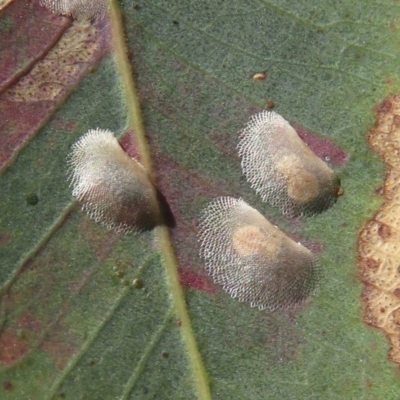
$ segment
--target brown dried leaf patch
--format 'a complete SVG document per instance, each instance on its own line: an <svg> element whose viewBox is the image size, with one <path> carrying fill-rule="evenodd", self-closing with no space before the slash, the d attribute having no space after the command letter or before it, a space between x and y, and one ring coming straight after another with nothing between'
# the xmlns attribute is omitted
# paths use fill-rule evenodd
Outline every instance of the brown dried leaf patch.
<svg viewBox="0 0 400 400"><path fill-rule="evenodd" d="M110 42L109 28L106 22L101 24L93 24L87 21L74 21L64 33L59 40L44 57L37 61L30 71L0 95L0 113L3 117L0 126L3 134L0 140L0 169L8 165L21 149L36 133L46 122L50 116L71 92L88 71L90 71L109 50Z"/></svg>
<svg viewBox="0 0 400 400"><path fill-rule="evenodd" d="M376 109L376 123L373 129L368 133L368 140L374 151L378 153L385 163L387 168L382 193L386 201L371 220L366 223L360 232L358 242L358 266L360 278L364 284L362 298L364 306L364 321L383 330L386 334L391 344L389 359L400 364L400 95L395 95L387 98Z"/></svg>
<svg viewBox="0 0 400 400"><path fill-rule="evenodd" d="M88 62L98 50L99 44L96 40L96 29L90 22L85 21L81 22L74 22L70 28L66 31L59 41L50 51L45 58L37 63L33 68L28 75L24 76L18 83L8 90L8 100L18 102L55 101L64 89L73 83L75 76L88 67Z"/></svg>
<svg viewBox="0 0 400 400"><path fill-rule="evenodd" d="M2 92L17 81L20 77L28 72L36 62L45 56L53 46L54 46L71 23L69 19L51 14L49 11L36 5L32 1L20 0L15 0L6 10L2 11L2 1L0 0L0 84L0 92Z"/></svg>

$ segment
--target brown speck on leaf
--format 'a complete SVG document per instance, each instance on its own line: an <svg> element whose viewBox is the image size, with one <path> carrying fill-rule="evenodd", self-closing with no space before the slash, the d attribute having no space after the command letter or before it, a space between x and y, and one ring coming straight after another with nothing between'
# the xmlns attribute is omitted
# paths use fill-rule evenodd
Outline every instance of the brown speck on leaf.
<svg viewBox="0 0 400 400"><path fill-rule="evenodd" d="M3 381L3 384L2 385L4 390L7 391L11 390L13 387L13 386L11 382L7 380L8 381Z"/></svg>
<svg viewBox="0 0 400 400"><path fill-rule="evenodd" d="M135 289L139 289L143 288L143 280L139 278L132 280L132 285Z"/></svg>
<svg viewBox="0 0 400 400"><path fill-rule="evenodd" d="M269 109L273 109L275 107L275 103L271 101L268 101L266 105L267 108Z"/></svg>
<svg viewBox="0 0 400 400"><path fill-rule="evenodd" d="M359 262L363 262L363 265L367 268L373 270L374 270L378 269L379 265L377 261L373 259L369 258L366 258L362 260Z"/></svg>
<svg viewBox="0 0 400 400"><path fill-rule="evenodd" d="M394 309L392 316L393 314L393 320L396 325L400 325L400 308L399 308L395 310Z"/></svg>
<svg viewBox="0 0 400 400"><path fill-rule="evenodd" d="M255 81L261 81L265 80L267 76L266 72L258 72L260 73L255 73L252 78Z"/></svg>
<svg viewBox="0 0 400 400"><path fill-rule="evenodd" d="M393 128L397 129L400 128L400 115L394 115L392 124Z"/></svg>
<svg viewBox="0 0 400 400"><path fill-rule="evenodd" d="M388 239L391 235L391 230L389 226L385 224L380 224L380 225L378 229L378 235L383 239Z"/></svg>
<svg viewBox="0 0 400 400"><path fill-rule="evenodd" d="M390 77L386 79L385 82L386 85L391 86L395 84L397 80L395 77Z"/></svg>
<svg viewBox="0 0 400 400"><path fill-rule="evenodd" d="M392 102L389 100L391 99L385 99L377 108L377 110L376 110L379 115L384 114L390 112L392 107Z"/></svg>
<svg viewBox="0 0 400 400"><path fill-rule="evenodd" d="M383 195L383 186L380 186L376 188L374 192L376 195L381 196Z"/></svg>

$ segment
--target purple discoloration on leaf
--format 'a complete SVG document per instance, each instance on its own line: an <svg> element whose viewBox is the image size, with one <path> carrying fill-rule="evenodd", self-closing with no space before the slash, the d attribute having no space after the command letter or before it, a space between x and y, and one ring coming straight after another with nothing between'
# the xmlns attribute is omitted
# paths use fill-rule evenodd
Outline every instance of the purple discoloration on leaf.
<svg viewBox="0 0 400 400"><path fill-rule="evenodd" d="M16 363L19 360L26 354L29 349L28 345L25 340L18 335L18 330L11 328L7 328L2 331L0 338L0 360L4 366Z"/></svg>
<svg viewBox="0 0 400 400"><path fill-rule="evenodd" d="M0 246L6 246L9 242L14 236L13 234L9 233L1 233L0 236Z"/></svg>
<svg viewBox="0 0 400 400"><path fill-rule="evenodd" d="M29 73L0 95L0 113L2 117L0 128L2 134L0 138L0 169L4 168L18 152L36 133L46 122L46 121L90 69L99 62L102 57L110 50L110 37L109 26L105 22L86 29L83 24L72 25L64 33L57 45L63 41L60 50L55 45L45 58L39 60ZM80 36L79 49L74 38L75 30ZM43 9L36 3L32 3L31 8L37 12L36 8ZM47 43L48 48L54 44L54 38L52 43Z"/></svg>
<svg viewBox="0 0 400 400"><path fill-rule="evenodd" d="M220 152L224 154L229 157L237 160L238 164L240 164L240 158L238 154L237 146L238 140L238 134L230 135L222 135L218 132L211 133L211 139Z"/></svg>
<svg viewBox="0 0 400 400"><path fill-rule="evenodd" d="M38 333L43 329L43 325L39 320L35 318L30 314L21 314L17 319L17 323L20 328L26 329L33 332Z"/></svg>
<svg viewBox="0 0 400 400"><path fill-rule="evenodd" d="M62 324L58 323L56 326L56 329L53 329L51 334L47 336L41 345L41 349L47 353L51 358L55 366L60 370L62 370L66 367L72 356L77 350L73 344L77 341L76 338L71 337L70 331L68 333L68 328Z"/></svg>
<svg viewBox="0 0 400 400"><path fill-rule="evenodd" d="M119 142L124 151L132 158L133 158L140 162L140 156L138 148L134 138L134 135L132 130L128 130L120 137Z"/></svg>
<svg viewBox="0 0 400 400"><path fill-rule="evenodd" d="M179 265L179 271L182 285L198 290L202 290L208 293L215 293L215 288L211 282L206 276L205 270L201 268L201 263L198 257L198 253L197 230L195 224L195 219L188 215L187 211L193 202L193 198L211 198L216 189L207 185L207 182L185 170L168 158L161 156L161 152L157 152L157 156L155 163L156 175L158 179L157 185L169 204L176 223L175 228L171 229L171 235ZM184 188L188 186L191 188L190 193ZM179 175L180 179L176 179Z"/></svg>
<svg viewBox="0 0 400 400"><path fill-rule="evenodd" d="M313 240L305 239L301 235L295 234L288 234L289 237L296 242L298 242L311 251L315 254L321 254L323 250L323 246L321 242L317 240Z"/></svg>
<svg viewBox="0 0 400 400"><path fill-rule="evenodd" d="M76 122L66 120L61 117L55 117L51 122L49 125L51 128L57 131L74 131L76 128Z"/></svg>
<svg viewBox="0 0 400 400"><path fill-rule="evenodd" d="M185 286L192 289L205 291L210 294L214 294L216 292L216 288L207 276L198 273L189 267L190 268L180 267L179 270L180 282Z"/></svg>
<svg viewBox="0 0 400 400"><path fill-rule="evenodd" d="M93 252L100 260L104 260L109 254L112 250L120 238L122 234L117 234L112 231L107 230L107 229L100 225L96 225L96 223L83 215L82 220L80 226L81 230L81 234L84 239Z"/></svg>
<svg viewBox="0 0 400 400"><path fill-rule="evenodd" d="M320 137L301 127L297 125L293 125L296 131L300 137L310 148L317 156L335 168L342 167L345 165L349 158L347 153L328 139L326 138Z"/></svg>
<svg viewBox="0 0 400 400"><path fill-rule="evenodd" d="M0 99L0 112L4 119L2 119L0 129L2 133L0 140L0 169L8 162L13 155L16 149L20 148L29 137L34 135L36 131L40 128L43 123L44 115L48 115L53 108L50 102L42 102L29 104L9 102L3 95Z"/></svg>
<svg viewBox="0 0 400 400"><path fill-rule="evenodd" d="M292 124L299 136L310 148L317 156L330 165L335 168L343 167L347 162L349 157L348 154L337 145L327 138L318 136L310 131L296 124ZM234 132L230 135L223 135L218 132L214 132L210 136L218 150L230 157L236 159L237 159L240 164L240 158L238 157L237 146L239 132ZM247 107L249 116L261 112L262 109L251 107Z"/></svg>

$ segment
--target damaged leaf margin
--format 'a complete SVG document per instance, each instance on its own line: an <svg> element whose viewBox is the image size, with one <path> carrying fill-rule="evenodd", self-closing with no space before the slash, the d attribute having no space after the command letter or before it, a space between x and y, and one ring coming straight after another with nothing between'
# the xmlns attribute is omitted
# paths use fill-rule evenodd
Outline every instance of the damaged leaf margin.
<svg viewBox="0 0 400 400"><path fill-rule="evenodd" d="M368 135L368 141L375 152L379 154L386 165L386 171L382 192L385 202L371 220L367 221L360 232L358 242L358 264L359 276L364 285L362 297L364 308L364 322L383 330L388 337L391 347L389 354L389 360L400 364L400 156L400 93L386 98L376 110L376 124L370 131Z"/></svg>

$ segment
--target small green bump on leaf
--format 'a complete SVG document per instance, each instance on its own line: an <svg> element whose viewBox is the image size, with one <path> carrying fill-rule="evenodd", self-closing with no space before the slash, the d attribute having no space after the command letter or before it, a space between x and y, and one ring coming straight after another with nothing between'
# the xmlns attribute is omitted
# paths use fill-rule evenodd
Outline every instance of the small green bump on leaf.
<svg viewBox="0 0 400 400"><path fill-rule="evenodd" d="M169 353L166 351L162 351L161 355L163 359L164 358L168 358L169 357Z"/></svg>
<svg viewBox="0 0 400 400"><path fill-rule="evenodd" d="M139 278L137 278L132 281L132 286L136 289L142 289L144 284L143 285L143 280Z"/></svg>
<svg viewBox="0 0 400 400"><path fill-rule="evenodd" d="M26 201L28 205L34 205L38 204L39 200L38 196L34 193L33 193L26 195Z"/></svg>

